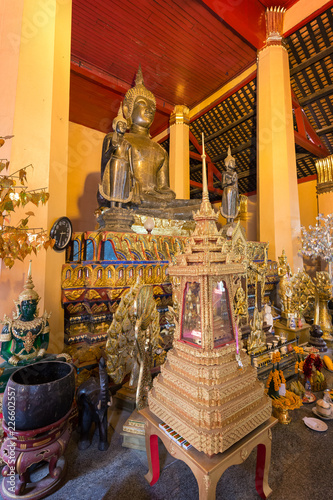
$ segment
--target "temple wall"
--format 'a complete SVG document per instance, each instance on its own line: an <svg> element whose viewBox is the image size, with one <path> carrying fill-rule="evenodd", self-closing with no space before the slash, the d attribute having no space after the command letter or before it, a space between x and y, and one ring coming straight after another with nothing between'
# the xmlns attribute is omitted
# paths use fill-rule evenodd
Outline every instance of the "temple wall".
<svg viewBox="0 0 333 500"><path fill-rule="evenodd" d="M73 231L81 231L94 230L96 225L96 219L93 212L98 208L96 197L98 186L100 179L100 168L102 145L105 134L87 127L69 121L69 143L68 166L68 185L69 187L67 199L67 216L71 219L73 226Z"/></svg>

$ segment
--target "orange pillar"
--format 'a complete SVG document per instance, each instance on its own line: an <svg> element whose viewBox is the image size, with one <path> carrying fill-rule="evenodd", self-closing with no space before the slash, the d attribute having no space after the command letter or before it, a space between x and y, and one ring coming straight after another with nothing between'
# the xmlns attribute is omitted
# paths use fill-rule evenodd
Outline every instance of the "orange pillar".
<svg viewBox="0 0 333 500"><path fill-rule="evenodd" d="M176 194L177 199L190 199L190 182L189 159L189 110L186 106L180 105L176 105L170 117L170 137L169 160L169 165L170 187Z"/></svg>
<svg viewBox="0 0 333 500"><path fill-rule="evenodd" d="M257 118L257 176L259 241L269 241L269 258L277 261L280 254L285 250L290 265L295 270L302 267L302 259L298 256L300 228L300 218L298 192L292 106L288 54L282 43L283 10L267 10L266 19L267 40L266 45L258 54L257 83L258 87Z"/></svg>
<svg viewBox="0 0 333 500"><path fill-rule="evenodd" d="M40 227L49 231L52 224L59 216L66 215L67 197L67 180L69 104L70 53L71 31L71 0L23 0L21 11L17 9L17 2L5 2L13 15L20 15L21 28L10 36L11 48L2 64L4 69L12 56L18 55L16 71L11 73L11 82L6 82L12 90L15 103L13 117L13 135L10 162L12 172L31 163L34 168L27 171L29 189L47 187L50 194L50 201L43 207L26 206L21 215L28 210L32 210L36 215L30 219L30 227ZM57 253L53 250L41 250L37 257L32 257L32 275L36 290L41 297L39 307L41 313L45 309L52 314L50 321L51 332L49 351L58 352L63 348L64 328L63 311L61 307L61 268L65 258L64 253ZM24 263L16 262L11 270L1 269L1 288L6 290L6 296L1 303L1 314L11 315L14 300L22 290L27 274L29 258ZM5 70L2 78L6 80Z"/></svg>

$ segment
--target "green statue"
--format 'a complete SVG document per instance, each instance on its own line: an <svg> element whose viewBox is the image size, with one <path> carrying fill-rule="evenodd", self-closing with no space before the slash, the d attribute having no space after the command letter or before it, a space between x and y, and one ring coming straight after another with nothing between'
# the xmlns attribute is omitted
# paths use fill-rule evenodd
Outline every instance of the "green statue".
<svg viewBox="0 0 333 500"><path fill-rule="evenodd" d="M1 355L5 362L0 365L4 372L0 380L2 383L7 371L8 376L6 382L13 370L7 370L12 367L23 366L39 360L44 356L49 342L49 326L48 319L50 315L44 312L43 316L38 317L38 311L37 306L40 299L38 293L34 290L34 286L31 275L31 261L30 263L28 275L23 291L20 294L17 301L13 302L16 304L16 312L11 319L5 315L2 322L4 326L0 335L1 349Z"/></svg>

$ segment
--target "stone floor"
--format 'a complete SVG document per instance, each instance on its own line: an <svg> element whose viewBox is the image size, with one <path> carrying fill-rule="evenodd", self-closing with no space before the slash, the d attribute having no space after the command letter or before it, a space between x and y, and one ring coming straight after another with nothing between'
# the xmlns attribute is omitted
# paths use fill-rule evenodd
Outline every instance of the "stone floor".
<svg viewBox="0 0 333 500"><path fill-rule="evenodd" d="M110 424L109 431L110 447L105 453L98 450L98 435L94 435L91 447L84 451L79 451L77 446L78 434L74 432L66 453L66 457L68 465L66 477L63 485L58 491L48 497L52 500L198 500L198 487L194 476L188 466L170 456L160 442L161 475L159 481L151 488L144 477L148 470L146 452L122 447L122 427L131 413L111 407L109 416ZM327 421L328 429L324 432L318 432L307 428L302 420L304 416L315 417L312 411L314 404L303 405L299 410L291 411L292 420L289 425L277 424L273 429L272 455L269 479L269 484L273 491L270 500L327 500L333 497L332 485L333 471L333 420ZM231 467L224 473L217 486L216 500L254 500L259 498L255 488L255 477L256 455L254 450L243 464ZM324 369L329 388L333 388L333 374ZM316 393L318 399L323 393Z"/></svg>
<svg viewBox="0 0 333 500"><path fill-rule="evenodd" d="M47 497L53 500L148 500L198 500L198 488L195 478L189 468L182 462L175 460L167 453L162 444L160 449L161 475L159 481L151 488L144 477L148 470L145 452L122 447L122 426L131 413L111 408L110 415L110 446L107 452L97 451L98 438L95 434L90 448L80 452L77 447L78 434L74 433L66 453L68 468L64 485L55 493ZM332 483L333 473L333 421L327 421L328 431L318 432L306 427L302 420L304 416L314 417L312 409L316 404L309 404L291 412L292 422L288 425L277 424L273 429L272 458L269 479L269 484L273 491L270 500L326 500L333 497ZM258 498L255 487L255 474L256 456L254 450L243 464L229 468L219 481L216 494L217 500L253 500ZM333 387L333 375L324 369L328 381L329 387ZM316 393L317 398L321 397L322 393Z"/></svg>

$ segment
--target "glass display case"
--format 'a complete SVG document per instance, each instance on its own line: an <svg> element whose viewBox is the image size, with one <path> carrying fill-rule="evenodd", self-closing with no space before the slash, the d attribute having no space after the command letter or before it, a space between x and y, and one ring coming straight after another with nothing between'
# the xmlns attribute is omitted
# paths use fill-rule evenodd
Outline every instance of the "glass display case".
<svg viewBox="0 0 333 500"><path fill-rule="evenodd" d="M187 282L185 286L184 292L183 309L181 327L181 340L200 346L202 334L201 329L201 296L200 283L194 282Z"/></svg>
<svg viewBox="0 0 333 500"><path fill-rule="evenodd" d="M213 335L214 347L218 347L234 340L234 335L231 316L229 297L228 291L224 281L219 281L212 291L212 295Z"/></svg>

